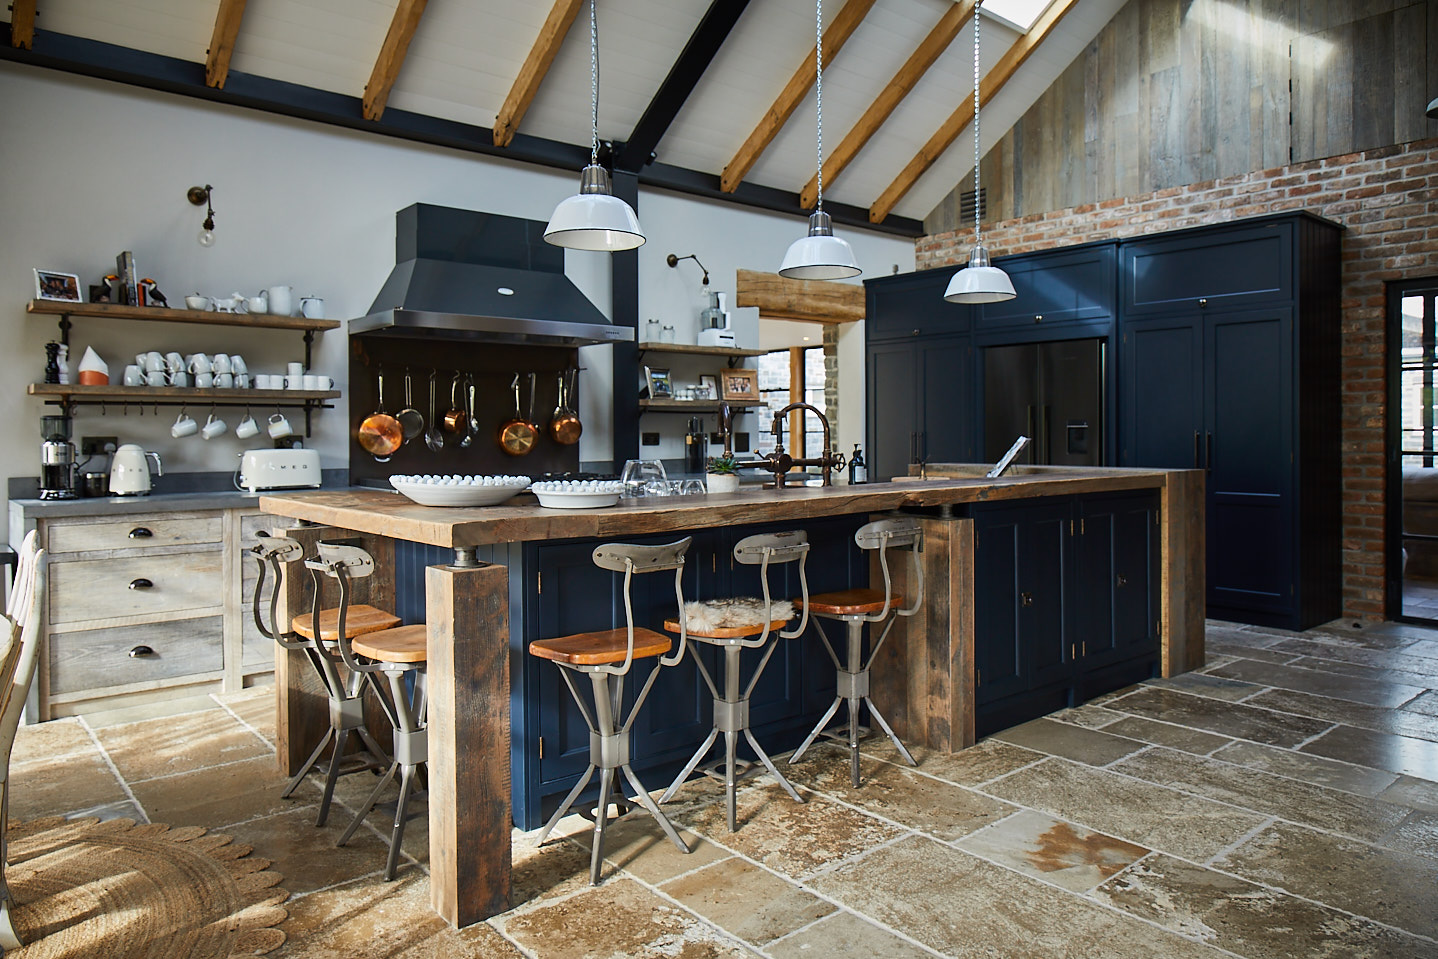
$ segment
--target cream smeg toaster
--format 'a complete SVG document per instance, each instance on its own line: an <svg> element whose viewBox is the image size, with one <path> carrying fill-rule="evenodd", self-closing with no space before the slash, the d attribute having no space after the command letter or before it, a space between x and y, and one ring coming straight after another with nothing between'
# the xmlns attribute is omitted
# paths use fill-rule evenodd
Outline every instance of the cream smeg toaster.
<svg viewBox="0 0 1438 959"><path fill-rule="evenodd" d="M295 488L318 488L321 484L321 470L318 452L311 449L260 449L246 451L240 454L241 459L237 485L248 492Z"/></svg>

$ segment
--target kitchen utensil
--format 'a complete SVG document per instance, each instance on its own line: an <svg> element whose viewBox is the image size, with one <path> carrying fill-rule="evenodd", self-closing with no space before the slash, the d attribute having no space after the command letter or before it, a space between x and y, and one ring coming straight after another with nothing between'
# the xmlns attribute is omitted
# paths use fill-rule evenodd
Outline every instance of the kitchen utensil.
<svg viewBox="0 0 1438 959"><path fill-rule="evenodd" d="M267 289L266 294L268 309L271 314L286 316L293 315L294 303L292 286L275 286Z"/></svg>
<svg viewBox="0 0 1438 959"><path fill-rule="evenodd" d="M668 481L666 469L660 459L632 459L626 461L621 476L625 498L633 498L654 495L668 495Z"/></svg>
<svg viewBox="0 0 1438 959"><path fill-rule="evenodd" d="M472 445L477 430L475 426L474 407L474 398L475 388L472 374L466 376L466 382L462 391L462 396L465 401L465 410L467 417L467 423L461 434L460 447L467 448Z"/></svg>
<svg viewBox="0 0 1438 959"><path fill-rule="evenodd" d="M402 426L404 442L408 443L423 433L425 421L423 416L418 410L413 408L412 395L412 376L407 368L404 377L404 391L405 407L395 416Z"/></svg>
<svg viewBox="0 0 1438 959"><path fill-rule="evenodd" d="M247 407L245 418L235 427L235 433L238 438L245 439L258 435L260 429L258 424Z"/></svg>
<svg viewBox="0 0 1438 959"><path fill-rule="evenodd" d="M197 422L182 408L170 430L172 437L179 438L191 435L197 432L199 428Z"/></svg>
<svg viewBox="0 0 1438 959"><path fill-rule="evenodd" d="M530 488L536 495L542 507L560 509L595 508L611 506L617 503L623 490L623 484L615 481L549 481L533 484Z"/></svg>
<svg viewBox="0 0 1438 959"><path fill-rule="evenodd" d="M433 452L439 452L444 447L444 435L440 432L436 419L436 388L437 372L432 371L429 377L429 419L430 425L424 435L426 446Z"/></svg>
<svg viewBox="0 0 1438 959"><path fill-rule="evenodd" d="M582 431L582 425L578 416L568 404L572 388L569 384L572 371L566 370L558 374L557 395L557 404L549 425L549 431L552 438L561 445L571 445L578 442Z"/></svg>
<svg viewBox="0 0 1438 959"><path fill-rule="evenodd" d="M271 415L268 420L267 431L272 439L280 439L292 435L293 429L287 418L277 410L276 414Z"/></svg>
<svg viewBox="0 0 1438 959"><path fill-rule="evenodd" d="M364 450L380 461L384 461L402 445L403 439L402 427L395 418L384 412L383 373L381 370L377 377L378 399L377 411L364 419L360 425L358 433L358 442Z"/></svg>
<svg viewBox="0 0 1438 959"><path fill-rule="evenodd" d="M473 375L469 374L467 387L469 420L468 434L463 445L468 445L480 434L480 426L477 418L476 389Z"/></svg>
<svg viewBox="0 0 1438 959"><path fill-rule="evenodd" d="M268 298L266 292L262 291L256 296L246 298L246 306L249 313L256 314L268 313ZM189 299L188 296L186 299L188 304Z"/></svg>
<svg viewBox="0 0 1438 959"><path fill-rule="evenodd" d="M461 380L461 374L455 373L451 385L451 408L443 415L443 430L452 434L463 434L467 432L468 417L465 411L460 405L459 387Z"/></svg>
<svg viewBox="0 0 1438 959"><path fill-rule="evenodd" d="M42 421L42 438L41 457L42 471L39 497L44 500L70 499L76 497L75 482L75 446L71 443L72 425L70 418L65 416L43 416Z"/></svg>
<svg viewBox="0 0 1438 959"><path fill-rule="evenodd" d="M420 505L433 506L484 506L502 503L530 486L530 477L518 475L474 476L398 475L390 477L390 483L400 493Z"/></svg>
<svg viewBox="0 0 1438 959"><path fill-rule="evenodd" d="M210 297L197 294L193 294L185 296L184 301L188 309L196 311L209 311L213 309L213 304Z"/></svg>
<svg viewBox="0 0 1438 959"><path fill-rule="evenodd" d="M536 442L538 430L532 420L532 412L535 374L531 373L530 400L531 418L527 420L521 413L520 400L520 374L516 373L512 382L515 399L515 412L513 417L500 426L499 441L502 450L508 455L521 456L530 452Z"/></svg>
<svg viewBox="0 0 1438 959"><path fill-rule="evenodd" d="M162 461L157 453L145 450L136 444L124 444L117 449L113 458L109 485L111 494L116 496L147 495L151 489L151 475L147 458L154 457L155 476L163 476Z"/></svg>
<svg viewBox="0 0 1438 959"><path fill-rule="evenodd" d="M310 449L259 449L241 452L238 486L252 493L258 490L292 488L315 488L320 486L322 475L318 451Z"/></svg>
<svg viewBox="0 0 1438 959"><path fill-rule="evenodd" d="M212 410L207 418L205 425L201 428L200 434L204 440L211 440L222 435L228 430L228 425L224 420L217 417L216 413Z"/></svg>

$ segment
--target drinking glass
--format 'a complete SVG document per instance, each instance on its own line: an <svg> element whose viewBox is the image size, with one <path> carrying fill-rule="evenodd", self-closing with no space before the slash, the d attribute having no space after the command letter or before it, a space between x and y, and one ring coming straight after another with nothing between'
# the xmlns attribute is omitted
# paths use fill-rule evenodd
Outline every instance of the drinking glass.
<svg viewBox="0 0 1438 959"><path fill-rule="evenodd" d="M681 495L704 495L707 491L704 482L698 479L688 479L683 481L681 491Z"/></svg>
<svg viewBox="0 0 1438 959"><path fill-rule="evenodd" d="M632 459L626 461L621 477L625 490L624 496L628 498L642 497L646 495L663 495L657 492L661 488L667 492L667 474L662 461L655 459Z"/></svg>

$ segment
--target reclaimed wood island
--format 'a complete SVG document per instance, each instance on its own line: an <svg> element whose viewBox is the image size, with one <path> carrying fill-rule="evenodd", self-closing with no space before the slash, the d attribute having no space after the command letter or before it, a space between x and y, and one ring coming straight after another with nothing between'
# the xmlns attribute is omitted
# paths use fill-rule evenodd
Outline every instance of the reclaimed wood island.
<svg viewBox="0 0 1438 959"><path fill-rule="evenodd" d="M357 537L376 557L377 571L355 600L397 608L405 590L421 591L428 636L430 873L432 906L450 923L464 926L509 909L511 824L534 828L546 799L569 787L563 728L558 692L541 713L539 701L559 683L526 661L529 641L597 621L621 626L607 573L595 574L587 559L594 544L609 540L660 542L694 534L685 583L686 597L729 595L742 574L721 569L734 539L757 529L795 527L811 530L810 583L815 590L868 581L870 560L852 545L852 531L875 514L900 510L917 515L924 528L924 601L918 614L897 624L874 671L873 699L907 743L950 752L972 744L979 735L1157 673L1171 677L1203 662L1204 572L1202 471L1019 466L1000 479L983 478L984 466L929 465L926 476L898 482L620 501L615 507L572 511L541 508L528 493L496 508L427 508L384 490L354 489L264 495L261 510L297 522L274 532L299 540L309 555L318 539ZM298 654L276 662L279 762L283 773L297 769L327 723L325 700ZM777 667L770 729L775 751L813 724L813 705L833 698L832 666L821 652L809 670L813 688L804 688L798 662L820 646L785 642L796 668ZM655 764L686 756L709 725L707 695L691 692L670 692L669 726L646 733ZM283 593L286 617L305 609L303 577L294 577ZM421 572L403 575L403 555L419 546L430 559Z"/></svg>

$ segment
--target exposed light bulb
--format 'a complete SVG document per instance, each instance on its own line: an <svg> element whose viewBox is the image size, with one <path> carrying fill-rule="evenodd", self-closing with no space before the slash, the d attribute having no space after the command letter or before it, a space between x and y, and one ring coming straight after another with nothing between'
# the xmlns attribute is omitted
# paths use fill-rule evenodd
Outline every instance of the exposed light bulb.
<svg viewBox="0 0 1438 959"><path fill-rule="evenodd" d="M205 248L213 247L215 241L215 235L213 231L209 229L203 229L198 233L197 240L199 245Z"/></svg>

